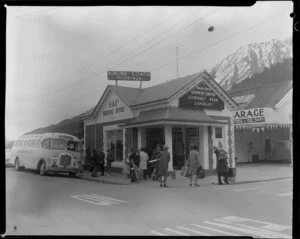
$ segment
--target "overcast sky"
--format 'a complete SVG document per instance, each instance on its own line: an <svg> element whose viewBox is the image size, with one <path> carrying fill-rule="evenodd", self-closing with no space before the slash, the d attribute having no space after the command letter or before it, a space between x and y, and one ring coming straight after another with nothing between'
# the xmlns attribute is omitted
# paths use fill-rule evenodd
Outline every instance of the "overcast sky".
<svg viewBox="0 0 300 239"><path fill-rule="evenodd" d="M289 16L293 9L292 1L259 3L250 7L131 7L7 7L7 61L5 126L6 138L12 140L27 132L40 127L44 127L78 115L96 105L107 85L115 83L106 79L106 70L151 71L151 82L143 82L143 88L176 78L176 47L179 47L179 58L190 54L195 53L179 61L179 76L183 76L201 71L210 67L240 47L249 43L267 41L274 39L281 40L292 36L292 20ZM119 85L136 87L140 84L136 82L120 82ZM211 25L216 28L212 33L207 30Z"/></svg>

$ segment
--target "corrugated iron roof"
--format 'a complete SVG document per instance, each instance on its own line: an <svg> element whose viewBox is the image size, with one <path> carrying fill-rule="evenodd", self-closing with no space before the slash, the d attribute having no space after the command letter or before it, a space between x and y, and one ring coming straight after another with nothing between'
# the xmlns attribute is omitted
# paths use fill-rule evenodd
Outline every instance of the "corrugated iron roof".
<svg viewBox="0 0 300 239"><path fill-rule="evenodd" d="M164 107L146 111L142 111L137 118L133 119L133 120L126 124L126 126L131 125L146 123L160 121L182 121L189 122L210 123L215 123L220 122L207 115L205 113L203 110L197 110L185 109L174 107ZM188 119L187 117L188 114Z"/></svg>

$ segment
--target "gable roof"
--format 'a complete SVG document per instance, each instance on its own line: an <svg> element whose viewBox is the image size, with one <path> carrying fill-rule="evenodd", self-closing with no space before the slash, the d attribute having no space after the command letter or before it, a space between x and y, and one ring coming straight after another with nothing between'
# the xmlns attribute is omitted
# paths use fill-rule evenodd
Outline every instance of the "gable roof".
<svg viewBox="0 0 300 239"><path fill-rule="evenodd" d="M237 106L233 99L223 90L206 71L201 72L190 75L176 79L171 80L154 86L142 89L120 86L112 85L108 85L105 90L100 99L95 107L84 114L81 118L87 118L93 115L100 107L103 102L111 91L120 97L123 102L129 106L136 106L145 105L150 103L169 99L171 97L178 92L188 85L201 77L206 81L210 80L213 84L218 92L220 92L223 97L227 97L225 102L231 102L231 104Z"/></svg>
<svg viewBox="0 0 300 239"><path fill-rule="evenodd" d="M203 74L203 72L199 72L201 73L198 73L175 79L150 87L144 89L143 94L140 94L133 104L134 106L139 105L141 105L156 101L167 99L170 97L185 86Z"/></svg>

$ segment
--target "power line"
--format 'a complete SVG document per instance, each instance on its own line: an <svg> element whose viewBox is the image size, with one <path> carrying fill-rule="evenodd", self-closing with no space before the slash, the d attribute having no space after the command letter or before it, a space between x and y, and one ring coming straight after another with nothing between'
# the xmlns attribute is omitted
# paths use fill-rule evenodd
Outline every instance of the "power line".
<svg viewBox="0 0 300 239"><path fill-rule="evenodd" d="M244 29L229 36L217 41L214 43L202 48L198 49L197 50L190 53L179 58L179 60L183 59L202 51L212 47L235 36L241 33L249 30L257 26L265 23L271 20L280 16L283 16L283 14L279 14L272 17L259 22ZM176 62L177 61L172 61L170 62L165 64L157 68L152 69L151 72L159 70L163 68Z"/></svg>
<svg viewBox="0 0 300 239"><path fill-rule="evenodd" d="M83 68L79 69L79 71L83 71L91 67L100 62L107 57L117 52L123 48L127 46L136 40L140 38L150 32L154 29L160 26L164 23L166 19L170 19L170 16L168 16L161 21L157 24L151 28L149 30L145 31L137 36L130 40L125 44L116 49L111 52L107 54L103 57L91 64ZM176 14L172 14L171 16L174 15ZM182 9L181 7L180 9Z"/></svg>
<svg viewBox="0 0 300 239"><path fill-rule="evenodd" d="M97 71L87 76L69 84L66 84L64 89L61 88L61 89L50 92L41 96L30 99L23 101L24 102L34 99L47 97L48 96L54 93L58 93L62 91L64 91L70 89L69 86L72 87L83 83L89 80L91 80L90 75L92 78L98 75L99 76L105 73L106 73L107 70L105 69L103 72L99 73L98 72L100 71ZM145 49L132 57L130 57L131 59L134 57L135 57L152 48L173 36L186 29L200 20L207 16L201 17L187 26L184 27L180 29L176 32L170 36L165 38L159 42ZM211 13L212 13L219 9L215 9L214 11L210 12ZM113 63L111 63L104 68L106 68L109 66ZM122 61L124 62L117 64L119 65L126 61ZM127 62L127 59L126 60Z"/></svg>
<svg viewBox="0 0 300 239"><path fill-rule="evenodd" d="M153 41L153 40L161 35L162 35L167 32L171 29L179 25L177 24L179 23L176 23L172 25L172 26L160 33L149 40L145 42L141 45L136 48L135 50L139 49L140 47L145 45L148 44L148 43ZM129 55L131 54L125 54L125 55L121 57L121 58L114 61L110 63L106 66L106 68L111 65ZM180 22L184 21L188 18L195 14L195 12L191 13L193 14L190 14L179 21ZM90 77L88 76L95 74L95 72L91 74L86 76L86 77ZM100 72L98 71L100 70L96 71L96 72Z"/></svg>
<svg viewBox="0 0 300 239"><path fill-rule="evenodd" d="M127 58L116 65L114 65L114 67L118 66L138 56L147 51L160 44L166 40L174 36L180 32L185 30L189 27L196 23L205 17L213 13L219 9L220 8L217 8L205 16L203 17L198 18L197 20L186 26L180 29L171 35L154 44L138 53L132 56ZM106 72L106 70L102 72L98 73L99 71L99 70L87 76L88 77L92 77L92 78L98 75L101 75ZM111 65L110 64L105 67L106 68Z"/></svg>

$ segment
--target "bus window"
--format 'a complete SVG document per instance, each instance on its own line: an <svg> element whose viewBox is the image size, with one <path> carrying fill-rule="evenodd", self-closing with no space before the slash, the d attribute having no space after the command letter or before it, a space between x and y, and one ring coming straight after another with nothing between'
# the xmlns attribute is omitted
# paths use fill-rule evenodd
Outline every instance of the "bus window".
<svg viewBox="0 0 300 239"><path fill-rule="evenodd" d="M51 139L52 143L52 145L51 149L56 150L66 150L67 148L67 142L65 140L59 139Z"/></svg>
<svg viewBox="0 0 300 239"><path fill-rule="evenodd" d="M34 140L30 139L28 141L28 147L32 147L33 141Z"/></svg>
<svg viewBox="0 0 300 239"><path fill-rule="evenodd" d="M42 141L42 148L49 149L51 149L51 143L50 139L46 139Z"/></svg>
<svg viewBox="0 0 300 239"><path fill-rule="evenodd" d="M40 148L41 147L41 143L42 139L40 138L38 138L37 141L37 146L35 147Z"/></svg>

